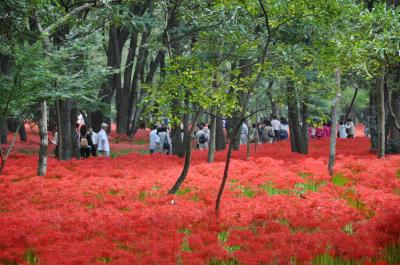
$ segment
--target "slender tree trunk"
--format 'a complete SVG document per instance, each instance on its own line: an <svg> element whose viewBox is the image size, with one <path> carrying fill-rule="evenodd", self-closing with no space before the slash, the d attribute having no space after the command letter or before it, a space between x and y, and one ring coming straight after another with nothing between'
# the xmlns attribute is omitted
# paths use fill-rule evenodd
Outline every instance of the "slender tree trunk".
<svg viewBox="0 0 400 265"><path fill-rule="evenodd" d="M41 104L40 102L39 111L40 116L39 123L40 146L39 154L38 173L37 171L38 176L45 176L47 171L47 165L48 155L47 157L48 141L47 120L48 111L47 108L47 104L44 100Z"/></svg>
<svg viewBox="0 0 400 265"><path fill-rule="evenodd" d="M7 142L7 136L8 132L7 119L2 117L0 117L0 144L6 144Z"/></svg>
<svg viewBox="0 0 400 265"><path fill-rule="evenodd" d="M214 162L216 145L216 122L217 118L215 116L211 116L210 137L210 143L208 153L208 162L210 163Z"/></svg>
<svg viewBox="0 0 400 265"><path fill-rule="evenodd" d="M345 122L348 118L352 109L356 98L358 93L358 87L356 87L355 90L353 97L349 106L347 110L345 116L345 120L344 118Z"/></svg>
<svg viewBox="0 0 400 265"><path fill-rule="evenodd" d="M330 149L329 156L328 171L330 176L333 176L335 160L336 149L337 119L337 109L340 101L341 93L341 83L340 70L336 69L335 73L336 89L336 95L332 106L331 115L332 127L330 139Z"/></svg>
<svg viewBox="0 0 400 265"><path fill-rule="evenodd" d="M58 99L55 103L56 107L57 125L57 137L56 142L57 140L57 158L60 160L62 156L63 152L62 150L63 144L63 138L61 133L63 129L61 121L61 114L60 107L61 103Z"/></svg>
<svg viewBox="0 0 400 265"><path fill-rule="evenodd" d="M10 144L6 150L5 153L1 147L0 148L0 154L1 160L0 171L0 175L1 175L3 171L10 153L12 153L11 152L16 141L17 136L21 125L21 122L18 123L20 124L18 124L15 132L14 132L12 140Z"/></svg>
<svg viewBox="0 0 400 265"><path fill-rule="evenodd" d="M223 120L219 118L217 118L216 121L216 149L217 151L224 150L226 147L225 139L225 135L223 125Z"/></svg>
<svg viewBox="0 0 400 265"><path fill-rule="evenodd" d="M194 129L197 125L199 114L200 113L196 113L195 116L192 126L185 137L185 146L186 144L185 153L185 160L183 169L180 176L179 177L174 185L167 194L175 194L179 189L181 185L184 181L189 171L191 160L191 156L192 150L191 146L194 130Z"/></svg>
<svg viewBox="0 0 400 265"><path fill-rule="evenodd" d="M385 155L385 106L384 87L384 83L385 69L386 68L382 67L381 72L377 78L376 83L376 87L375 87L377 95L377 104L378 128L378 157L382 159Z"/></svg>
<svg viewBox="0 0 400 265"><path fill-rule="evenodd" d="M306 144L304 140L302 130L300 124L299 113L298 108L297 97L295 87L292 81L289 81L287 88L288 106L289 126L291 129L291 138L293 138L291 143L295 145L296 149L293 149L292 145L292 152L296 152L304 154L307 154L307 149Z"/></svg>
<svg viewBox="0 0 400 265"><path fill-rule="evenodd" d="M302 127L301 125L303 139L305 147L306 153L308 153L308 120L307 122L308 116L308 100L307 98L303 98L301 105L301 117ZM308 91L305 91L304 94L308 94Z"/></svg>
<svg viewBox="0 0 400 265"><path fill-rule="evenodd" d="M251 123L249 126L249 124L247 125L248 127L247 141L246 148L246 160L250 160L250 150L251 146L250 139L250 133Z"/></svg>
<svg viewBox="0 0 400 265"><path fill-rule="evenodd" d="M71 127L70 133L72 148L72 154L75 158L80 159L80 153L79 149L77 133L75 125L76 125L78 113L77 106L75 101L71 101L71 110L70 117Z"/></svg>

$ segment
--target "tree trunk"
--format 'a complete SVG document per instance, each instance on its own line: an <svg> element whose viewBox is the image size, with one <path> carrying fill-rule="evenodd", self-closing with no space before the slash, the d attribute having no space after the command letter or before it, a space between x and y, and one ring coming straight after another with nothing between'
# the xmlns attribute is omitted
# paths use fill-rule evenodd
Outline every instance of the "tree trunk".
<svg viewBox="0 0 400 265"><path fill-rule="evenodd" d="M40 147L39 152L39 157L38 170L37 172L38 176L45 176L47 171L47 164L48 156L47 158L48 141L47 120L48 111L47 109L47 105L46 101L42 101L44 102L40 103L39 110L40 117L39 122Z"/></svg>
<svg viewBox="0 0 400 265"><path fill-rule="evenodd" d="M348 118L352 109L353 109L353 106L358 93L358 87L356 87L355 90L353 97L349 106L346 112L344 120L346 121Z"/></svg>
<svg viewBox="0 0 400 265"><path fill-rule="evenodd" d="M142 33L140 46L133 76L132 80L130 93L129 97L128 112L127 114L129 118L128 124L130 128L136 122L133 120L137 118L134 116L138 107L139 99L139 94L141 74L146 62L148 53L147 48L147 41L150 35L150 30L148 29ZM130 138L133 134L133 132L129 132Z"/></svg>
<svg viewBox="0 0 400 265"><path fill-rule="evenodd" d="M218 119L214 116L211 116L210 133L210 141L208 153L208 162L210 163L214 162L215 157L216 141L216 119Z"/></svg>
<svg viewBox="0 0 400 265"><path fill-rule="evenodd" d="M385 69L383 66L381 69L381 73L379 73L379 75L376 80L375 86L377 97L377 102L376 107L377 107L378 129L378 157L382 159L385 155L385 104L384 87L384 83Z"/></svg>
<svg viewBox="0 0 400 265"><path fill-rule="evenodd" d="M185 147L186 145L185 152L185 157L184 166L180 176L179 177L174 185L167 194L175 194L179 189L181 185L184 181L189 171L191 160L191 156L192 150L191 146L194 130L194 129L197 125L199 114L200 113L196 113L195 116L192 126L189 130L185 130Z"/></svg>
<svg viewBox="0 0 400 265"><path fill-rule="evenodd" d="M292 152L296 152L304 154L307 154L307 147L303 136L302 129L300 125L299 113L297 99L296 90L293 82L289 80L287 87L288 112L289 121L289 125L291 133L292 142Z"/></svg>
<svg viewBox="0 0 400 265"><path fill-rule="evenodd" d="M337 123L337 109L340 101L341 93L341 84L340 70L336 69L335 73L336 89L336 94L335 98L333 102L331 113L331 118L332 124L330 140L330 149L329 156L328 171L330 176L333 176L334 167L335 161L336 145Z"/></svg>
<svg viewBox="0 0 400 265"><path fill-rule="evenodd" d="M61 136L61 131L63 131L63 126L61 122L61 104L60 100L57 100L55 103L56 107L57 125L57 139L55 139L57 142L56 153L57 151L56 155L59 160L61 159L63 153L62 149L63 145L63 139Z"/></svg>
<svg viewBox="0 0 400 265"><path fill-rule="evenodd" d="M224 130L223 125L223 120L219 118L217 118L216 121L216 149L217 151L224 150L226 147Z"/></svg>
<svg viewBox="0 0 400 265"><path fill-rule="evenodd" d="M7 136L8 132L7 119L2 117L0 117L0 144L7 144Z"/></svg>
<svg viewBox="0 0 400 265"><path fill-rule="evenodd" d="M306 153L308 153L308 121L307 123L308 115L308 98L304 97L301 104L301 120L302 124L301 126L303 139L305 147ZM307 90L303 93L306 95L308 94L308 90Z"/></svg>
<svg viewBox="0 0 400 265"><path fill-rule="evenodd" d="M75 158L80 159L80 153L78 141L79 141L77 133L77 128L75 127L77 120L78 113L77 106L75 101L71 101L71 106L70 121L71 125L70 129L70 134L72 146L72 154Z"/></svg>
<svg viewBox="0 0 400 265"><path fill-rule="evenodd" d="M390 113L388 121L389 129L388 139L389 141L389 150L386 150L392 153L399 154L400 152L400 91L393 91L391 94L389 91L389 99L388 103L389 109L389 113Z"/></svg>
<svg viewBox="0 0 400 265"><path fill-rule="evenodd" d="M122 90L119 104L119 108L116 108L119 112L117 123L118 133L124 133L128 134L129 124L130 124L129 119L130 118L129 113L129 100L130 92L132 81L132 72L135 56L137 45L137 32L132 32L130 40L130 45L125 66L124 77L124 82Z"/></svg>
<svg viewBox="0 0 400 265"><path fill-rule="evenodd" d="M59 140L58 147L60 150L57 151L60 153L59 160L70 160L73 154L73 150L71 132L75 127L75 122L71 128L72 121L71 123L71 117L72 103L70 98L65 100L60 100L60 124L58 130L58 136Z"/></svg>
<svg viewBox="0 0 400 265"><path fill-rule="evenodd" d="M13 136L12 140L10 144L6 150L5 154L3 150L0 146L0 154L1 160L0 171L0 175L1 175L3 171L10 153L13 148L14 145L16 141L17 135L19 131L21 125L21 121L17 126L17 127L13 135Z"/></svg>

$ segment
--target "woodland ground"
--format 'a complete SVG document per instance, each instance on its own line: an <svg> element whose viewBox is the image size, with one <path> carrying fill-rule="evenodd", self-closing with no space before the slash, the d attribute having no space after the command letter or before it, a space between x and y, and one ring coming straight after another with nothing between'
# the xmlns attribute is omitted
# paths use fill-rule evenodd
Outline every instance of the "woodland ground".
<svg viewBox="0 0 400 265"><path fill-rule="evenodd" d="M180 173L184 161L173 156L147 155L147 132L141 131L133 143L113 135L113 158L90 158L86 160L62 162L50 157L47 177L36 177L38 137L31 133L27 143L18 143L0 179L0 264L46 264L50 265L73 264L283 264L400 264L400 155L393 155L381 160L369 152L369 139L362 137L338 141L336 172L332 179L327 173L328 140L310 140L310 155L291 154L289 141L271 145L258 145L255 155L253 145L251 161L245 161L245 150L234 153L227 187L223 196L220 215L215 215L214 206L223 171L225 152L217 152L215 164L206 163L207 152L194 151L190 173L177 195L165 195Z"/></svg>

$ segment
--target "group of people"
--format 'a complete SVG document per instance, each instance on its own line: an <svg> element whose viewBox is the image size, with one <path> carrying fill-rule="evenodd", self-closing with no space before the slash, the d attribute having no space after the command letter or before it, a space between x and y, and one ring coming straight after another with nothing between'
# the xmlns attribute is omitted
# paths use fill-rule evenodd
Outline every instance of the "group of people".
<svg viewBox="0 0 400 265"><path fill-rule="evenodd" d="M308 133L310 138L320 139L323 138L329 138L331 135L332 127L332 123L333 122L329 121L327 122L322 122L324 123L317 122L315 123L311 123L308 129ZM349 117L345 122L342 118L339 122L339 124L337 132L337 137L342 139L349 138L354 138L355 134L355 127L354 122Z"/></svg>
<svg viewBox="0 0 400 265"><path fill-rule="evenodd" d="M87 128L86 125L81 125L80 123L76 123L76 128L75 133L78 149L79 147L80 157L83 158L87 158L91 156L101 156L110 157L110 147L108 138L107 134L108 124L104 123L101 124L101 129L97 134L92 127ZM56 156L58 156L59 144L60 143L59 134L56 127L53 139L52 138L51 142L56 145Z"/></svg>
<svg viewBox="0 0 400 265"><path fill-rule="evenodd" d="M155 153L168 154L172 154L172 143L169 126L165 124L161 125L155 125L153 126L149 136L149 149L151 154Z"/></svg>
<svg viewBox="0 0 400 265"><path fill-rule="evenodd" d="M272 143L288 139L289 135L289 126L287 120L283 116L280 120L274 115L271 120L265 119L261 122L252 125L252 128L250 128L250 136L249 134L250 143L256 143L260 144L265 143ZM246 131L247 131L247 126L242 125L241 140L241 144L247 144L247 139L248 139Z"/></svg>

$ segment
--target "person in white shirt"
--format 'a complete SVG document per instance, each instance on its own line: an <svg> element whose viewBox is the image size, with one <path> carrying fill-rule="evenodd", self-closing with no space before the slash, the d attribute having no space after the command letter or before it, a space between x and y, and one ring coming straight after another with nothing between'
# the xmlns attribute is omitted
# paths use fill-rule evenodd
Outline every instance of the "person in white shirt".
<svg viewBox="0 0 400 265"><path fill-rule="evenodd" d="M347 126L345 126L343 121L340 121L339 123L339 127L338 134L340 139L343 139L347 138L346 127Z"/></svg>
<svg viewBox="0 0 400 265"><path fill-rule="evenodd" d="M104 123L102 123L100 132L98 134L98 148L99 156L104 156L109 157L110 155L110 148L108 139L106 131L108 127L108 124Z"/></svg>
<svg viewBox="0 0 400 265"><path fill-rule="evenodd" d="M89 127L89 136L90 136L92 140L91 151L92 156L96 156L97 154L98 140L98 134L95 132L94 131L92 127Z"/></svg>
<svg viewBox="0 0 400 265"><path fill-rule="evenodd" d="M240 143L241 144L247 144L248 133L249 133L247 124L245 123L243 123L241 128Z"/></svg>
<svg viewBox="0 0 400 265"><path fill-rule="evenodd" d="M160 139L159 135L157 134L158 132L158 126L156 125L154 126L153 126L152 130L149 135L149 149L151 154L152 154L159 151Z"/></svg>
<svg viewBox="0 0 400 265"><path fill-rule="evenodd" d="M274 131L275 137L275 141L279 141L280 139L280 130L281 122L276 118L278 117L274 116L272 118L271 124L272 128Z"/></svg>
<svg viewBox="0 0 400 265"><path fill-rule="evenodd" d="M348 118L350 119L347 119L345 127L346 128L347 138L354 138L355 134L355 126L352 120L352 119Z"/></svg>

